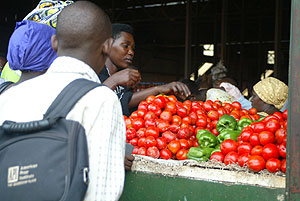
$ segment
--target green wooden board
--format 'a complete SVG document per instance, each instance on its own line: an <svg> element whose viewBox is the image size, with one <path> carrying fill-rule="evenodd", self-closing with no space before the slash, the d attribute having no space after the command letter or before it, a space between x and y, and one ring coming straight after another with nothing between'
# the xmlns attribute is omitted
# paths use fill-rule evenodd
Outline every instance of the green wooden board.
<svg viewBox="0 0 300 201"><path fill-rule="evenodd" d="M285 188L276 188L272 189L263 187L237 184L223 183L190 179L177 177L170 177L161 175L136 172L127 172L125 184L122 196L121 195L120 201L182 201L253 201L271 201L275 200L284 201Z"/></svg>

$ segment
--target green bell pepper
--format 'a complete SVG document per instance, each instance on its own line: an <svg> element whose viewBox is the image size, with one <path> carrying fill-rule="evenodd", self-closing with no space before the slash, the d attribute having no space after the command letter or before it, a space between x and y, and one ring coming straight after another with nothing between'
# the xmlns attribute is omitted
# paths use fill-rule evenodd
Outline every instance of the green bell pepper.
<svg viewBox="0 0 300 201"><path fill-rule="evenodd" d="M196 137L201 148L202 147L209 147L214 148L217 144L217 137L209 131L204 129L202 129L197 132L197 136Z"/></svg>
<svg viewBox="0 0 300 201"><path fill-rule="evenodd" d="M244 119L239 120L237 124L238 128L238 130L241 130L245 127L249 126L253 121L252 120L247 118L242 118Z"/></svg>
<svg viewBox="0 0 300 201"><path fill-rule="evenodd" d="M237 130L225 130L221 132L217 137L218 143L222 143L224 140L228 139L232 139L236 141L237 141L238 136L241 134L241 131Z"/></svg>
<svg viewBox="0 0 300 201"><path fill-rule="evenodd" d="M225 130L235 130L237 125L237 122L233 116L228 115L224 115L222 116L221 116L217 123L217 124L216 128L219 133L220 133Z"/></svg>
<svg viewBox="0 0 300 201"><path fill-rule="evenodd" d="M252 121L254 122L258 122L262 121L265 117L261 117L256 121Z"/></svg>
<svg viewBox="0 0 300 201"><path fill-rule="evenodd" d="M198 147L191 147L187 155L188 160L189 159L192 159L198 161L207 161L209 158L213 149L214 148L207 148L209 147L204 148Z"/></svg>

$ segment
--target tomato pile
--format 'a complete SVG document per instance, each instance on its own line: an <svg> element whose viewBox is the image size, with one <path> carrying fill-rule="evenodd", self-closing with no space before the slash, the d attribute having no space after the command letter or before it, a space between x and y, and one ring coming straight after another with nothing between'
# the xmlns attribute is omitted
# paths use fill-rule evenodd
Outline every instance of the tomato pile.
<svg viewBox="0 0 300 201"><path fill-rule="evenodd" d="M240 136L237 139L237 143L233 140L226 140L220 144L220 148L221 152L216 152L211 155L210 160L214 159L218 161L224 162L226 165L232 163L238 163L241 167L246 166L250 169L256 172L266 169L272 173L276 172L281 171L285 173L286 169L286 151L287 129L287 109L283 113L277 112L272 115L268 116L261 121L253 123L243 129Z"/></svg>
<svg viewBox="0 0 300 201"><path fill-rule="evenodd" d="M163 159L186 160L191 147L196 147L200 149L199 142L196 137L198 132L204 129L212 133L213 135L218 136L217 125L220 117L230 115L237 121L247 118L253 121L250 125L245 127L240 130L241 134L235 140L231 139L224 140L219 146L219 150L212 152L207 159L220 161L226 164L238 163L241 167L246 166L250 169L257 172L266 168L269 172L285 171L286 145L287 110L282 113L278 112L268 116L259 122L260 118L255 107L249 110L241 109L241 105L237 102L229 103L222 103L219 101L192 101L187 100L182 103L178 101L175 96L160 96L150 96L144 101L139 103L138 110L133 112L129 117L124 116L126 127L126 141L134 146L133 154L143 155ZM195 154L199 150L193 150Z"/></svg>
<svg viewBox="0 0 300 201"><path fill-rule="evenodd" d="M231 104L218 101L213 102L209 100L204 102L200 101L184 101L183 103L178 101L175 96L171 95L172 96L149 96L145 101L141 101L138 107L138 110L133 112L129 117L124 116L126 127L126 141L134 146L133 154L136 154L150 156L154 158L185 160L190 147L197 147L199 144L196 138L197 131L201 129L207 129L217 136L219 134L216 129L216 125L220 117L225 114L231 115L237 120L244 118L249 118L257 121L259 117L255 108L249 110L241 109L241 105L237 102Z"/></svg>

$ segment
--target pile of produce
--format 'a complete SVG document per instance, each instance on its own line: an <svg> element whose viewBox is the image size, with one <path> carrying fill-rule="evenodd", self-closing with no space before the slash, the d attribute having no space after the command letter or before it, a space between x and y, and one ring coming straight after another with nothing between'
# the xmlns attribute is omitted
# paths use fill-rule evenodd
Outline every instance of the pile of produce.
<svg viewBox="0 0 300 201"><path fill-rule="evenodd" d="M246 166L250 169L257 172L266 168L270 172L285 171L287 111L283 113L278 112L261 120L254 107L249 110L241 109L241 105L237 102L229 103L222 103L219 101L190 101L178 102L175 96L150 96L144 101L139 103L138 110L133 112L129 117L124 116L126 127L126 141L134 146L133 154L149 156L155 158L180 160L191 159L199 161L215 160L220 162L224 162L226 165L234 163L239 164L241 167Z"/></svg>

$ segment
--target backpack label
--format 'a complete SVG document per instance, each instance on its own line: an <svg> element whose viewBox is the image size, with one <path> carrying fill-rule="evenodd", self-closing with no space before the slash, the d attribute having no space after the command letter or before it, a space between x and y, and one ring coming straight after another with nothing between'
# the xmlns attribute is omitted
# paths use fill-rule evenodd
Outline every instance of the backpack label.
<svg viewBox="0 0 300 201"><path fill-rule="evenodd" d="M9 187L13 187L28 184L37 182L37 178L36 180L34 173L30 172L38 167L38 164L29 164L31 165L21 166L13 166L8 168L8 172L7 185Z"/></svg>

